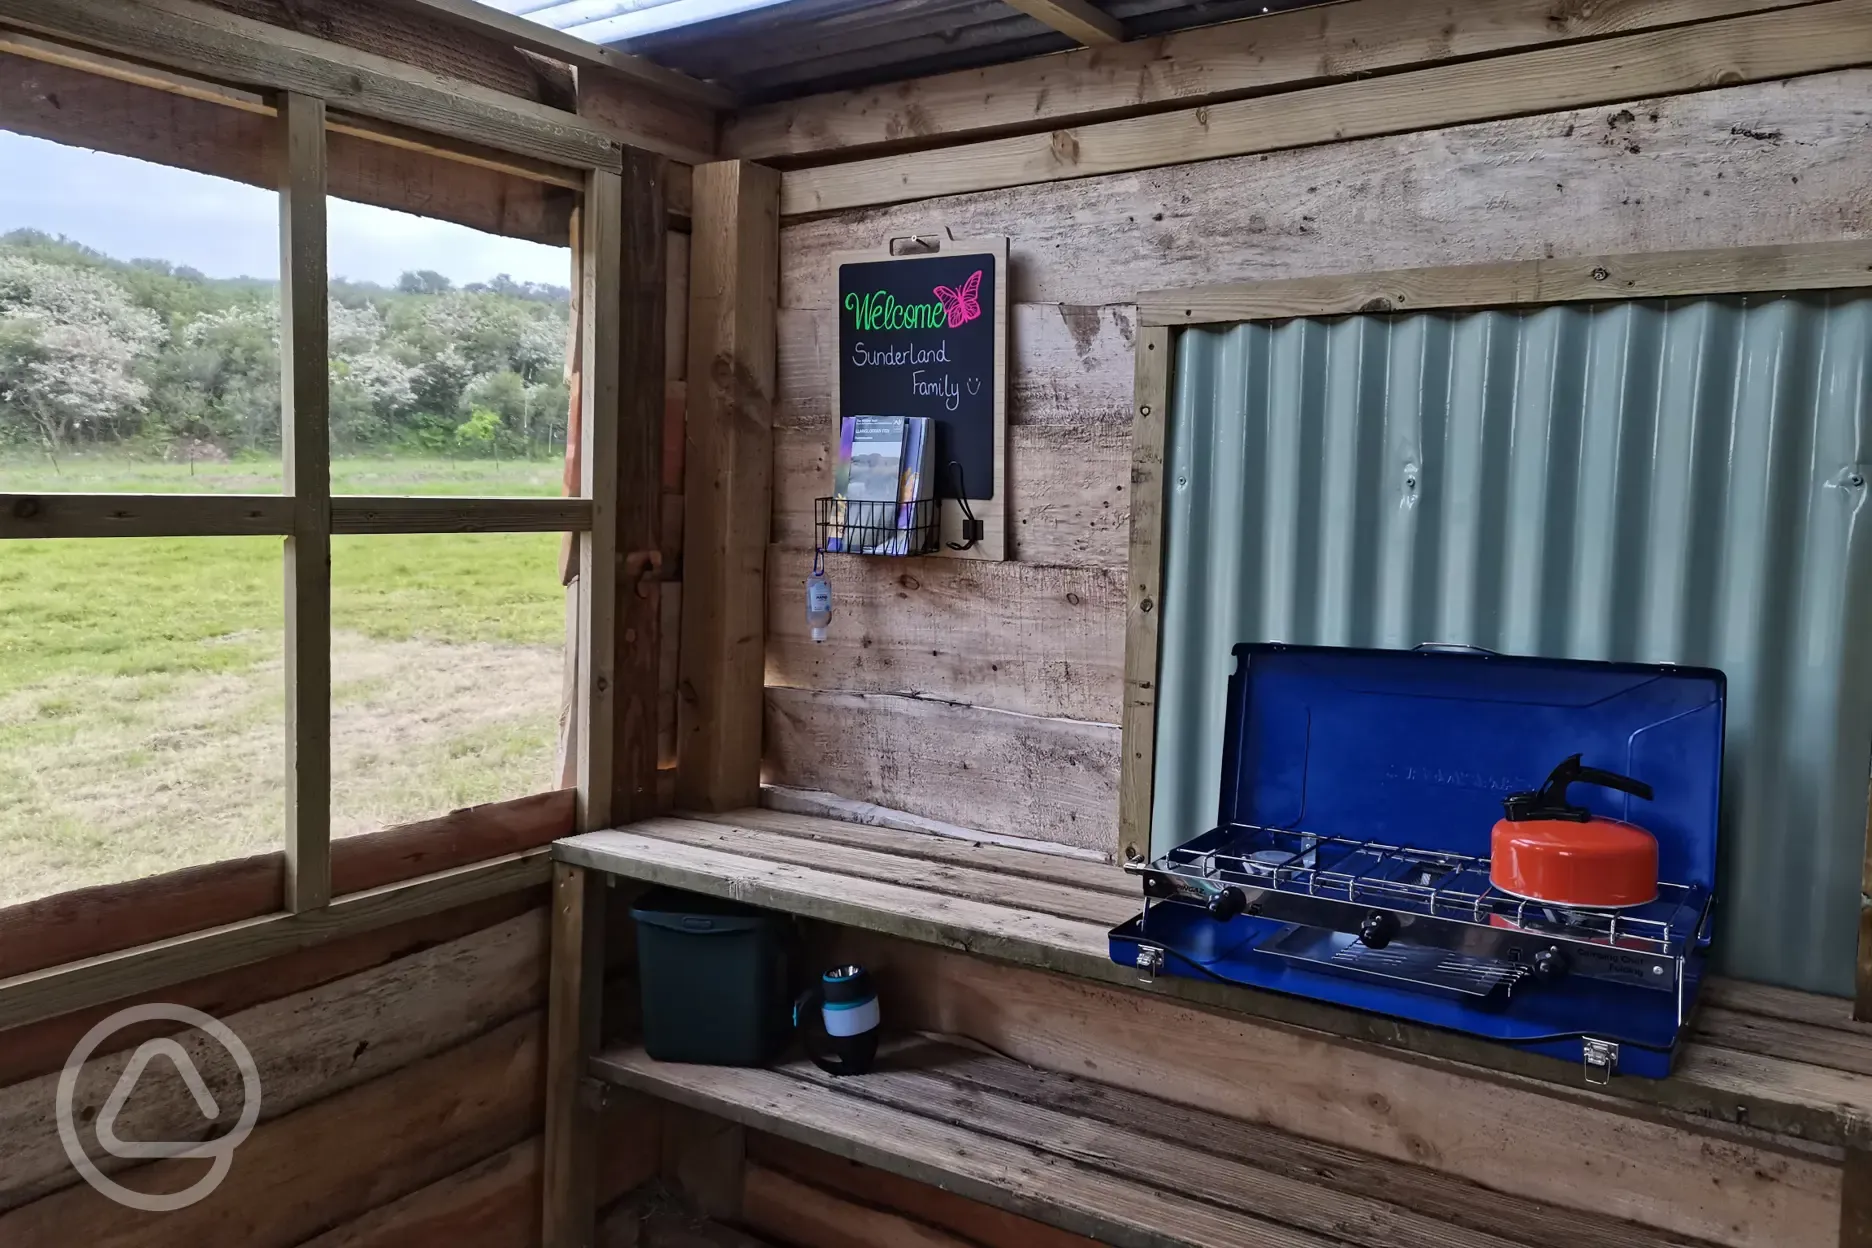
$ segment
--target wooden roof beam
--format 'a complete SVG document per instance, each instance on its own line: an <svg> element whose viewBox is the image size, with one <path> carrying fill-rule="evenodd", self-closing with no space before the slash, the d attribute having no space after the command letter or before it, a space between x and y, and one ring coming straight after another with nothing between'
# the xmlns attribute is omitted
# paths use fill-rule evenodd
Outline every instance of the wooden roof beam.
<svg viewBox="0 0 1872 1248"><path fill-rule="evenodd" d="M1089 47L1105 46L1123 42L1125 38L1121 24L1114 18L1086 0L1006 0L1010 6Z"/></svg>
<svg viewBox="0 0 1872 1248"><path fill-rule="evenodd" d="M610 71L681 99L719 109L731 108L736 101L732 93L719 86L661 66L646 58L608 48L528 20L474 0L390 0L399 7L432 16L439 21L503 40L514 46L576 66ZM1084 0L1065 0L1080 5Z"/></svg>

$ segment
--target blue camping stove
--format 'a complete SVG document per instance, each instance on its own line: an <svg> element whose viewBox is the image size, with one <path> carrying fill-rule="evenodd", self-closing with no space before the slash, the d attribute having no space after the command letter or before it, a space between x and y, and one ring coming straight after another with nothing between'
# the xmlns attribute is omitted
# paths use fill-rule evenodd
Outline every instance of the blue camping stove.
<svg viewBox="0 0 1872 1248"><path fill-rule="evenodd" d="M1148 863L1126 865L1143 882L1144 912L1110 932L1111 957L1146 978L1164 974L1216 980L1305 996L1495 1040L1583 1065L1588 1082L1605 1083L1612 1075L1667 1076L1700 985L1710 942L1723 748L1725 677L1711 669L1514 657L1445 648L1393 651L1243 644L1229 683L1218 824ZM1592 814L1637 822L1659 841L1659 885L1655 901L1616 910L1566 908L1507 894L1490 883L1489 837L1507 796L1536 789L1558 759L1576 754L1592 766L1640 778L1655 792L1648 803L1605 789L1575 790Z"/></svg>

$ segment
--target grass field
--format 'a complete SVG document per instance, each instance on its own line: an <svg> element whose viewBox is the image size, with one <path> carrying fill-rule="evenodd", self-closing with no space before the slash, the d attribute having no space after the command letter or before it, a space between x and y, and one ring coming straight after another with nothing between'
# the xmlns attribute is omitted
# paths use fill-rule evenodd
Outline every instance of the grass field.
<svg viewBox="0 0 1872 1248"><path fill-rule="evenodd" d="M283 836L282 564L279 538L0 542L0 903L277 847ZM553 786L565 626L556 534L339 537L333 542L334 834L345 835ZM279 488L278 464L186 465L100 461L0 462L0 490L267 492ZM558 464L400 460L335 460L334 490L347 493L557 494Z"/></svg>

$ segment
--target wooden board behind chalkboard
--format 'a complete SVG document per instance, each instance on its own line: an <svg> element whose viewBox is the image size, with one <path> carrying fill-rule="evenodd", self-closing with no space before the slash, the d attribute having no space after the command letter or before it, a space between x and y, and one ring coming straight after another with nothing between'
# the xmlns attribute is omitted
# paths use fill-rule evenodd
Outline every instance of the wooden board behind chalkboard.
<svg viewBox="0 0 1872 1248"><path fill-rule="evenodd" d="M889 247L837 257L839 363L834 375L833 411L839 416L914 416L931 418L936 428L936 495L942 499L943 555L1001 560L1006 558L1006 239L958 240L941 237L915 240L936 250L893 256ZM970 510L983 524L983 539L968 551L952 551L948 543L962 540L961 481ZM837 446L838 428L830 430L831 445Z"/></svg>

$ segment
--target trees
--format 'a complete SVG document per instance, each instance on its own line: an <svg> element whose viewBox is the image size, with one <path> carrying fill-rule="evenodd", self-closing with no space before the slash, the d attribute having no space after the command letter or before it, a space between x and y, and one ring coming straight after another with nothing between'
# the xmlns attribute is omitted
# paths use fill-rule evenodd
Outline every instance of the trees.
<svg viewBox="0 0 1872 1248"><path fill-rule="evenodd" d="M445 293L453 289L452 283L447 277L432 270L404 271L399 281L398 290L405 294L420 295L429 295Z"/></svg>
<svg viewBox="0 0 1872 1248"><path fill-rule="evenodd" d="M161 260L123 261L35 230L0 236L0 444L39 446L56 454L82 444L153 453L181 439L230 454L277 453L279 446L279 318L276 283L254 279L211 279ZM568 396L562 379L570 303L563 288L516 282L506 275L458 289L442 274L425 271L404 274L395 291L369 283L334 281L330 309L331 424L335 449L513 456L554 454L563 444Z"/></svg>
<svg viewBox="0 0 1872 1248"><path fill-rule="evenodd" d="M0 422L11 427L9 441L35 440L55 455L76 441L118 440L133 431L150 391L139 367L155 352L161 338L162 324L154 313L133 303L126 288L97 272L0 251L0 356Z"/></svg>

